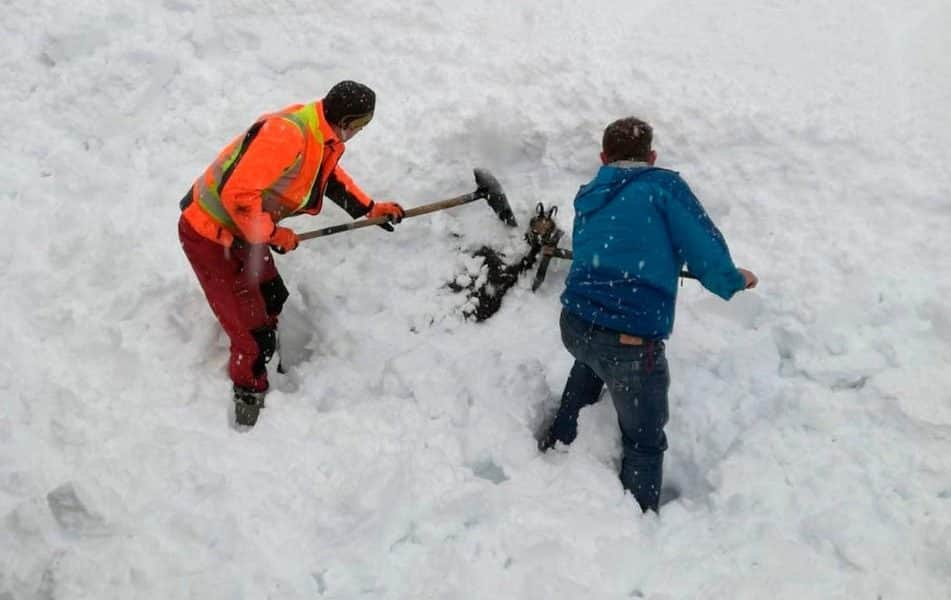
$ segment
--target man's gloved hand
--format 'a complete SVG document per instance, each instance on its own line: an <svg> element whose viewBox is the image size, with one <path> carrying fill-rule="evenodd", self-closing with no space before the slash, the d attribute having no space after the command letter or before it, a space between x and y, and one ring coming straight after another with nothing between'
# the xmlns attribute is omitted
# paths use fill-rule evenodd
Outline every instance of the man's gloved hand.
<svg viewBox="0 0 951 600"><path fill-rule="evenodd" d="M400 204L393 202L374 202L371 206L366 218L386 217L390 222L379 225L388 231L394 230L390 223L399 223L403 218L405 213Z"/></svg>
<svg viewBox="0 0 951 600"><path fill-rule="evenodd" d="M299 239L296 233L291 229L283 227L276 227L268 241L268 243L272 249L280 254L296 249L299 243Z"/></svg>

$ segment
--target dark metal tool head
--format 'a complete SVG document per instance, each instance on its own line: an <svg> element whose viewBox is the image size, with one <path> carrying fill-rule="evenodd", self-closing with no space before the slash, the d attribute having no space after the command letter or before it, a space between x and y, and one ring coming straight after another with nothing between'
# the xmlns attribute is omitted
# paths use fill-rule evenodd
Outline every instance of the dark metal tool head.
<svg viewBox="0 0 951 600"><path fill-rule="evenodd" d="M500 219L510 227L517 227L518 223L498 180L488 171L484 169L476 168L474 172L477 185L476 195L486 198L487 202Z"/></svg>

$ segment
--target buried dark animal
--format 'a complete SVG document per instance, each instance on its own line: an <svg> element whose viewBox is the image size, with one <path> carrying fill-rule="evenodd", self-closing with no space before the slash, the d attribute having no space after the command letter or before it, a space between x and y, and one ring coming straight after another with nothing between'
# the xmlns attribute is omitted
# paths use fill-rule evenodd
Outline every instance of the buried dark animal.
<svg viewBox="0 0 951 600"><path fill-rule="evenodd" d="M464 311L467 318L473 318L478 322L486 320L498 311L505 293L517 282L520 275L533 267L543 247L556 246L563 233L557 226L553 219L558 207L551 207L547 212L541 202L537 204L535 216L531 220L524 238L529 245L529 250L517 263L510 265L505 262L505 255L487 246L483 246L473 253L473 257L482 258L486 276L471 279L464 285L454 281L447 284L455 292L467 292L472 303Z"/></svg>
<svg viewBox="0 0 951 600"><path fill-rule="evenodd" d="M483 265L487 271L485 280L481 277L472 280L466 285L461 285L455 281L449 283L449 288L458 293L465 291L474 302L471 310L464 311L467 318L473 318L478 322L484 321L493 315L499 310L504 295L518 280L519 275L533 267L540 251L541 247L533 248L517 263L511 266L505 263L503 254L487 246L483 246L473 253L473 257L482 257L484 261Z"/></svg>

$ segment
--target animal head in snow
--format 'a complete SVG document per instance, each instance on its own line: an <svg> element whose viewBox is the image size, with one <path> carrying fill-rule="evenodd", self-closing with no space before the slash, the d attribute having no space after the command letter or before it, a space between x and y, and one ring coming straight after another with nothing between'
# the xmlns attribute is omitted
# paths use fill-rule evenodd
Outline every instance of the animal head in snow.
<svg viewBox="0 0 951 600"><path fill-rule="evenodd" d="M605 164L621 160L652 162L652 127L646 122L635 117L627 117L612 122L604 131L602 142L602 159Z"/></svg>
<svg viewBox="0 0 951 600"><path fill-rule="evenodd" d="M329 123L343 130L357 131L369 123L372 118L375 107L375 94L372 89L361 83L347 80L338 83L331 88L323 99L323 113Z"/></svg>
<svg viewBox="0 0 951 600"><path fill-rule="evenodd" d="M540 201L536 207L536 214L531 218L528 229L525 235L526 240L532 247L551 246L556 246L563 232L557 225L554 219L554 215L558 212L558 206L552 206L547 211Z"/></svg>

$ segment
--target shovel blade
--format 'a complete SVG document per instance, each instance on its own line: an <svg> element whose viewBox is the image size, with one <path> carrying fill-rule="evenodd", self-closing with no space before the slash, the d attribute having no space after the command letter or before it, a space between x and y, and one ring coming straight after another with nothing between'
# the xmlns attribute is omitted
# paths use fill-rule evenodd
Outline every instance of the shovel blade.
<svg viewBox="0 0 951 600"><path fill-rule="evenodd" d="M510 227L517 227L518 223L498 180L487 169L475 168L474 173L477 185L477 189L476 194L485 198L490 206L499 218L501 220Z"/></svg>

